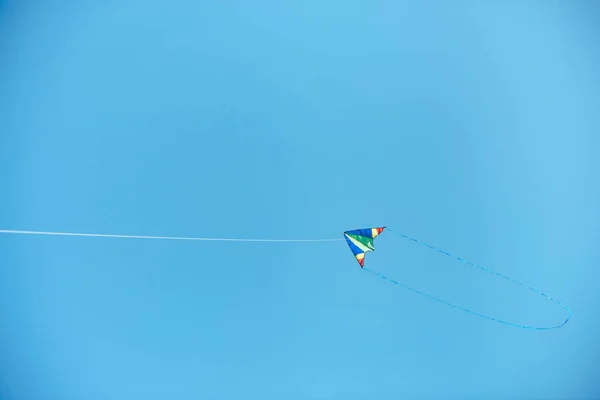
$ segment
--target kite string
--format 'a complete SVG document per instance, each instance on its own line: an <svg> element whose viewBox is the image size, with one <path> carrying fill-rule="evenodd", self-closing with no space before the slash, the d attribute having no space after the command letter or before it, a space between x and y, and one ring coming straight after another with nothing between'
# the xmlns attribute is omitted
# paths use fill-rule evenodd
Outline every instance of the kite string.
<svg viewBox="0 0 600 400"><path fill-rule="evenodd" d="M462 262L491 274L495 275L527 288L532 291L550 300L556 304L564 308L568 312L568 316L561 324L550 327L538 327L523 325L505 321L476 312L453 304L446 301L430 295L409 286L400 283L377 272L365 268L363 269L399 286L411 291L465 312L469 313L491 320L516 327L527 329L544 330L555 329L563 326L571 319L572 315L570 308L556 299L534 288L529 285L507 276L484 267L480 266L462 258L455 256L447 252L429 244L390 229L386 228L388 231L438 252L443 254L448 257Z"/></svg>
<svg viewBox="0 0 600 400"><path fill-rule="evenodd" d="M0 233L11 234L36 235L64 236L85 237L121 238L134 239L174 240L185 241L214 241L237 242L324 242L343 241L344 239L331 238L329 239L256 239L234 238L219 238L197 237L160 236L125 235L117 234L84 233L64 232L35 231L19 230L0 230Z"/></svg>

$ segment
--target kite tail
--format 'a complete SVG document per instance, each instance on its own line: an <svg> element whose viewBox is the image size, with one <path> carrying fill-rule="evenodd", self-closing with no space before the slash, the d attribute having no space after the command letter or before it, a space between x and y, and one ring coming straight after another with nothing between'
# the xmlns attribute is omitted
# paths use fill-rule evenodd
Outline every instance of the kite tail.
<svg viewBox="0 0 600 400"><path fill-rule="evenodd" d="M518 324L505 321L476 312L453 304L446 301L430 295L409 286L402 284L379 273L363 267L363 269L405 289L460 310L490 320L515 327L527 329L544 330L556 329L565 325L572 318L572 313L569 307L556 299L536 289L529 285L515 279L481 266L437 248L429 244L408 236L391 230L386 228L388 231L438 252L443 254L448 257L457 260L486 272L492 274L520 285L546 298L565 309L568 314L567 318L559 325L547 327L538 327Z"/></svg>

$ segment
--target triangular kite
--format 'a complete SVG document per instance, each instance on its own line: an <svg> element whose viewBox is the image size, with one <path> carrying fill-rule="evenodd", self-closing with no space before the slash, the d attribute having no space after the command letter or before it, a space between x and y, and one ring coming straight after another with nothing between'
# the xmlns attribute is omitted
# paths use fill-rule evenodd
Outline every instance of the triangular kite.
<svg viewBox="0 0 600 400"><path fill-rule="evenodd" d="M345 238L351 250L361 267L364 268L364 260L366 252L374 251L374 238L383 232L385 227L381 227L377 228L371 228L352 230L344 232Z"/></svg>

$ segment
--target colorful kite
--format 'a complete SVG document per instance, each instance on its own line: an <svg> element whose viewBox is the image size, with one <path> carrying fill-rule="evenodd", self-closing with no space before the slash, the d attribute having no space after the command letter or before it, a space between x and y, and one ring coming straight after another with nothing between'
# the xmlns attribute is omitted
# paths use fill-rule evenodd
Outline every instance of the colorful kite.
<svg viewBox="0 0 600 400"><path fill-rule="evenodd" d="M504 324L520 328L528 329L541 330L555 329L564 326L571 318L571 310L566 305L538 290L526 284L504 275L450 254L431 245L400 233L399 234L388 228L380 227L378 228L366 228L348 231L344 232L344 237L356 259L363 270L378 276L385 280L415 293L457 309L487 319ZM448 257L497 276L522 286L550 300L556 304L564 308L568 313L568 317L560 324L547 327L540 327L518 324L505 321L470 310L453 304L391 279L375 271L365 268L364 263L365 256L367 252L374 251L374 239L384 231L384 229L403 238L424 246L440 253Z"/></svg>
<svg viewBox="0 0 600 400"><path fill-rule="evenodd" d="M366 252L374 251L374 238L381 234L386 227L377 228L360 229L343 232L349 246L356 259L362 268L364 268L364 260Z"/></svg>
<svg viewBox="0 0 600 400"><path fill-rule="evenodd" d="M362 270L367 271L384 279L389 282L431 299L468 313L504 324L527 329L543 330L559 328L567 323L571 317L571 310L561 302L526 284L504 275L493 271L451 254L419 240L394 231L386 227L378 227L374 228L358 229L344 232L344 237L346 241ZM504 321L461 307L425 293L389 278L365 267L364 262L366 253L374 250L374 239L385 230L438 252L448 257L520 285L548 299L567 310L568 316L566 320L560 324L547 327L539 327L523 325ZM89 233L57 232L14 230L0 230L0 233L9 234L42 235L87 237L141 239L192 241L252 242L334 242L345 241L341 238L319 239L286 239L232 238L196 237L150 236L111 234Z"/></svg>

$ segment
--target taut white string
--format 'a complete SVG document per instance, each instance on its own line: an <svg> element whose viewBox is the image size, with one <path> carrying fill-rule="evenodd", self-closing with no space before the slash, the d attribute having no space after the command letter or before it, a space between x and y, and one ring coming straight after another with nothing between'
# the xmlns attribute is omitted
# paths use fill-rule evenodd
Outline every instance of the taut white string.
<svg viewBox="0 0 600 400"><path fill-rule="evenodd" d="M257 239L235 238L220 238L198 237L161 236L126 235L118 234L83 233L67 232L32 231L25 230L0 230L0 233L9 234L34 235L66 236L83 237L119 238L134 239L172 240L187 241L211 241L234 242L324 242L343 241L343 238L337 239L332 238L328 239Z"/></svg>

